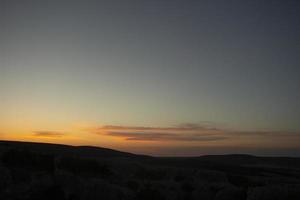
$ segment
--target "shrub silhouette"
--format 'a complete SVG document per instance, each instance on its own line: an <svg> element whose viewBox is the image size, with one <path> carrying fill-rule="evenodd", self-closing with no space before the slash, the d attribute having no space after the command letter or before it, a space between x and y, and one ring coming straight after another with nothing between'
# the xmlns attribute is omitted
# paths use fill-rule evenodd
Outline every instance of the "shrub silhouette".
<svg viewBox="0 0 300 200"><path fill-rule="evenodd" d="M54 161L54 156L50 155L44 155L35 153L25 150L22 151L18 150L9 150L2 155L2 161L5 166L9 168L21 168L31 170L38 170L50 172L53 172L55 168Z"/></svg>
<svg viewBox="0 0 300 200"><path fill-rule="evenodd" d="M299 200L300 198L300 186L293 185L295 186L287 185L282 185L280 186L266 186L254 188L251 188L249 191L248 199L251 200L283 200L281 199L290 200Z"/></svg>
<svg viewBox="0 0 300 200"><path fill-rule="evenodd" d="M12 182L16 184L21 183L25 183L31 181L31 173L27 170L20 168L14 168L12 169L11 170L11 174Z"/></svg>
<svg viewBox="0 0 300 200"><path fill-rule="evenodd" d="M181 182L185 180L186 180L187 176L186 178L183 174L177 174L176 176L175 174L174 180L177 182Z"/></svg>
<svg viewBox="0 0 300 200"><path fill-rule="evenodd" d="M245 200L247 199L247 195L245 190L239 188L233 187L226 187L217 192L216 197L215 195L215 200Z"/></svg>
<svg viewBox="0 0 300 200"><path fill-rule="evenodd" d="M251 182L249 181L247 177L238 175L234 175L231 174L227 175L227 176L229 183L238 187L242 187L247 188L250 186L252 186Z"/></svg>
<svg viewBox="0 0 300 200"><path fill-rule="evenodd" d="M134 191L137 191L139 188L139 183L137 181L133 180L129 180L126 182L126 186L130 189Z"/></svg>
<svg viewBox="0 0 300 200"><path fill-rule="evenodd" d="M142 167L141 167L139 168L138 168L135 174L135 177L139 179L146 180L163 180L166 176L166 171L165 171L162 169L154 169Z"/></svg>
<svg viewBox="0 0 300 200"><path fill-rule="evenodd" d="M56 185L53 185L36 192L32 193L28 199L29 200L66 200L65 194L63 190L60 186Z"/></svg>
<svg viewBox="0 0 300 200"><path fill-rule="evenodd" d="M192 199L193 193L193 192L195 189L195 187L189 182L185 182L181 183L181 190L183 191L184 199L187 200Z"/></svg>
<svg viewBox="0 0 300 200"><path fill-rule="evenodd" d="M164 200L166 199L164 195L158 190L150 187L145 187L147 188L142 188L136 195L136 200Z"/></svg>
<svg viewBox="0 0 300 200"><path fill-rule="evenodd" d="M58 163L58 168L64 170L68 171L76 175L93 176L95 176L105 178L112 176L112 172L107 165L101 164L100 164L95 160L90 159L86 159L71 157L62 157Z"/></svg>
<svg viewBox="0 0 300 200"><path fill-rule="evenodd" d="M0 192L6 189L8 185L9 185L11 181L11 177L8 169L3 168L5 167L0 167Z"/></svg>

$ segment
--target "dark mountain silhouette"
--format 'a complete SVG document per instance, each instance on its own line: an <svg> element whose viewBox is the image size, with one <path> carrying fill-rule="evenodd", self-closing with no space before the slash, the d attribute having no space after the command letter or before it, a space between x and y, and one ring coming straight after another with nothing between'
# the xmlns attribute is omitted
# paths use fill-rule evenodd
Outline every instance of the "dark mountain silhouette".
<svg viewBox="0 0 300 200"><path fill-rule="evenodd" d="M62 199L71 200L82 199L86 200L101 199L111 199L138 200L142 199L173 200L192 200L196 199L207 200L252 200L283 199L296 200L300 199L300 158L278 157L260 157L249 155L211 155L196 157L154 157L123 152L105 148L84 146L74 146L40 143L22 142L0 141L0 199L20 199Z"/></svg>

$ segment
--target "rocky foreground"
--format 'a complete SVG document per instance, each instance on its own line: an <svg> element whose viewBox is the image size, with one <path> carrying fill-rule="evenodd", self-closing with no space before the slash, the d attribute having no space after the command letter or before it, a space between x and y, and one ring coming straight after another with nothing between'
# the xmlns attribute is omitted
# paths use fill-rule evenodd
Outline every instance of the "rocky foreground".
<svg viewBox="0 0 300 200"><path fill-rule="evenodd" d="M277 200L300 200L300 158L274 157L258 157L247 155L221 155L184 158L161 158L132 154L103 148L89 147L77 147L61 145L17 142L0 141L0 200L46 200L50 199L61 200L149 200Z"/></svg>

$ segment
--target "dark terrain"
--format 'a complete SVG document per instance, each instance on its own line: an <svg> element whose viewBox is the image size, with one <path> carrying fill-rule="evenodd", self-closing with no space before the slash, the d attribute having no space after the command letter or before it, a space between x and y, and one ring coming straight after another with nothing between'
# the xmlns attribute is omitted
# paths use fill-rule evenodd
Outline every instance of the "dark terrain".
<svg viewBox="0 0 300 200"><path fill-rule="evenodd" d="M61 200L123 200L235 200L300 200L300 158L276 157L257 157L249 155L214 155L184 158L163 158L138 155L103 148L89 147L79 147L49 144L16 142L0 141L0 200L46 200L50 199Z"/></svg>

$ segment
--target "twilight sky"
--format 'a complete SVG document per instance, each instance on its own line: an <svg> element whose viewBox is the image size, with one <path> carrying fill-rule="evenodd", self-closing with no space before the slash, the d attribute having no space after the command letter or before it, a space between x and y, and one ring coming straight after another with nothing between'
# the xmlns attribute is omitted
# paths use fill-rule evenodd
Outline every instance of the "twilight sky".
<svg viewBox="0 0 300 200"><path fill-rule="evenodd" d="M182 156L212 154L237 153L250 153L260 155L279 155L300 156L300 0L272 0L268 1L256 0L194 0L150 0L109 0L105 1L97 0L0 0L0 139L60 143L66 144L103 146L132 152L156 155L178 155Z"/></svg>

